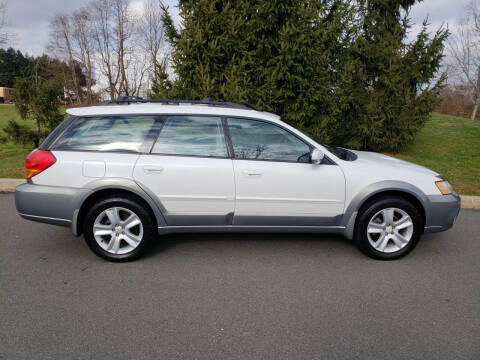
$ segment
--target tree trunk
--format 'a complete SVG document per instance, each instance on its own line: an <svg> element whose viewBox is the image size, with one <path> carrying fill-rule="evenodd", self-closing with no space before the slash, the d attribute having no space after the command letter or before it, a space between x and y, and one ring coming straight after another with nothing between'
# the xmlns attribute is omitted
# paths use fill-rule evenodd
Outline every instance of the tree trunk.
<svg viewBox="0 0 480 360"><path fill-rule="evenodd" d="M478 98L475 102L474 108L471 115L471 120L475 120L479 105L479 101Z"/></svg>
<svg viewBox="0 0 480 360"><path fill-rule="evenodd" d="M36 119L37 131L37 135L34 140L35 148L37 148L39 147L39 143L41 131L40 122L38 118Z"/></svg>
<svg viewBox="0 0 480 360"><path fill-rule="evenodd" d="M475 91L475 97L474 108L471 115L471 120L475 120L478 109L480 102L480 67L477 67L477 77L476 86L474 87Z"/></svg>
<svg viewBox="0 0 480 360"><path fill-rule="evenodd" d="M89 106L93 104L92 79L92 66L90 54L88 51L87 58L87 90Z"/></svg>
<svg viewBox="0 0 480 360"><path fill-rule="evenodd" d="M74 90L77 94L76 104L80 104L82 103L81 90L79 84L74 61L73 52L70 40L69 32L68 31L69 23L64 23L64 32L63 34L67 52L68 54L69 61L69 65L73 82L74 88Z"/></svg>

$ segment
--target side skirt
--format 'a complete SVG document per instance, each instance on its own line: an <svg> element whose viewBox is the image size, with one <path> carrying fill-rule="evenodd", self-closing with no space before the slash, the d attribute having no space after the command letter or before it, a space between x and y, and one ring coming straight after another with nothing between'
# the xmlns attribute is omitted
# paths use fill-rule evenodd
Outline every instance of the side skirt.
<svg viewBox="0 0 480 360"><path fill-rule="evenodd" d="M66 227L70 227L72 221L67 219L55 218L51 217L39 216L21 213L19 213L20 216L25 219L33 221L38 222L54 225L62 226Z"/></svg>
<svg viewBox="0 0 480 360"><path fill-rule="evenodd" d="M158 233L162 235L166 234L175 233L213 233L220 232L224 233L227 232L238 233L242 232L253 233L320 233L345 234L345 226L250 226L246 225L242 226L228 225L222 226L176 226L158 227Z"/></svg>

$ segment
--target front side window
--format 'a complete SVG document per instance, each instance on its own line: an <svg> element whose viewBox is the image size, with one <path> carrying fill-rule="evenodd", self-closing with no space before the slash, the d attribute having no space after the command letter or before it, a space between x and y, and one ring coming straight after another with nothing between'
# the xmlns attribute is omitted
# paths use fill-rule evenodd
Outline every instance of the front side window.
<svg viewBox="0 0 480 360"><path fill-rule="evenodd" d="M155 123L161 120L151 116L121 117L93 117L76 119L66 132L53 144L53 150L96 151L125 151L140 152Z"/></svg>
<svg viewBox="0 0 480 360"><path fill-rule="evenodd" d="M237 159L267 160L310 163L310 147L305 143L289 132L273 124L261 121L230 118L227 121L235 157Z"/></svg>
<svg viewBox="0 0 480 360"><path fill-rule="evenodd" d="M214 157L228 157L228 154L223 131L222 122L220 117L195 116L170 116L166 121L153 148L152 153L156 154L175 155L193 156Z"/></svg>

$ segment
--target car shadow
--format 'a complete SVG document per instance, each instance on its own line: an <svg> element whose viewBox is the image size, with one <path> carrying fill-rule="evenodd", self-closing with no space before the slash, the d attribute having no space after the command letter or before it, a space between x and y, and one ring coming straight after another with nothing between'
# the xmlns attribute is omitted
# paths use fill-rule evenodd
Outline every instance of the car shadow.
<svg viewBox="0 0 480 360"><path fill-rule="evenodd" d="M355 246L354 242L340 235L334 234L295 233L241 233L243 232L219 233L212 232L210 233L194 233L168 234L159 236L151 245L143 256L148 257L156 256L159 253L167 252L177 247L192 244L212 243L215 245L228 244L230 248L237 244L241 246L246 244L250 245L259 244L271 244L273 243L286 244L290 243L295 244L301 243L306 244L348 244L348 246Z"/></svg>

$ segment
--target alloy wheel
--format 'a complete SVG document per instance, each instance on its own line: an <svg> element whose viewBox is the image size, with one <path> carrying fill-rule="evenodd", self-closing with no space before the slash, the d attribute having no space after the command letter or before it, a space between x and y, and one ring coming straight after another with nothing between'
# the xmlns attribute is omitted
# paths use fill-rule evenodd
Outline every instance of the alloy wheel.
<svg viewBox="0 0 480 360"><path fill-rule="evenodd" d="M112 254L125 254L134 250L140 243L143 237L143 225L138 215L126 208L122 207L111 207L103 211L97 216L93 225L93 234L96 241L102 249Z"/></svg>
<svg viewBox="0 0 480 360"><path fill-rule="evenodd" d="M388 253L392 253L402 249L409 243L413 236L414 226L412 219L404 210L397 208L385 208L375 214L370 220L367 227L367 235L370 245L379 252Z"/></svg>

